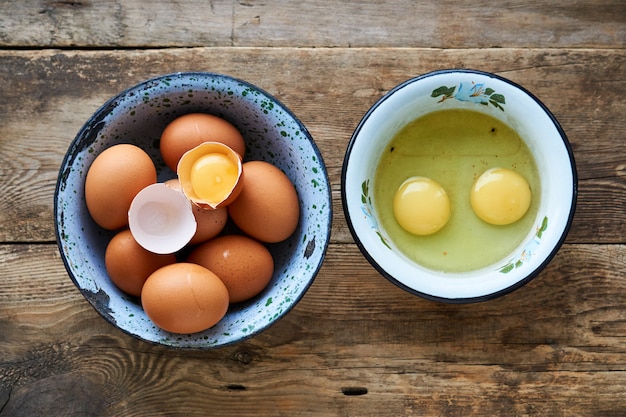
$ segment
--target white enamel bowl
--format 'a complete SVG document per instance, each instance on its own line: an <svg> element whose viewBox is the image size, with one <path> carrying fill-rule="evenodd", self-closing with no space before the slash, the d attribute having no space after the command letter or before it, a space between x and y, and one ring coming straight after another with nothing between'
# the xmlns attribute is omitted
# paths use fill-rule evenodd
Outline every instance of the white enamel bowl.
<svg viewBox="0 0 626 417"><path fill-rule="evenodd" d="M348 145L342 170L342 202L348 225L356 243L367 260L385 277L395 284L411 293L433 300L454 303L464 303L488 300L513 291L534 278L554 257L564 240L572 222L577 194L577 174L572 150L563 130L553 115L537 98L520 86L497 75L473 70L440 70L410 79L394 88L374 104L360 121ZM468 109L482 112L496 118L513 128L525 142L533 155L538 169L541 187L538 210L532 227L521 244L507 256L491 265L477 270L453 273L430 270L410 260L397 249L392 238L378 221L375 204L371 203L371 190L377 186L374 176L380 156L393 136L408 123L420 116L440 109Z"/></svg>

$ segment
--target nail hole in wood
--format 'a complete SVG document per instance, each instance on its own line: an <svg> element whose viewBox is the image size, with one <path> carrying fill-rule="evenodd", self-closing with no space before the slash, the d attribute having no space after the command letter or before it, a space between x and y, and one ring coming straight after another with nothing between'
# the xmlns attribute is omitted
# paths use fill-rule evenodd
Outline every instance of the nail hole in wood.
<svg viewBox="0 0 626 417"><path fill-rule="evenodd" d="M341 390L344 395L349 396L358 396L365 395L368 393L368 389L365 387L342 387Z"/></svg>

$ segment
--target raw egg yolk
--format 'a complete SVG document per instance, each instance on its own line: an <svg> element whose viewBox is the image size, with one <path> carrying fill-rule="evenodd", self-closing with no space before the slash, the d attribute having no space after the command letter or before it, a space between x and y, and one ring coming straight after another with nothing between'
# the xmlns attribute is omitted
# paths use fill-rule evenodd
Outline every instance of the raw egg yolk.
<svg viewBox="0 0 626 417"><path fill-rule="evenodd" d="M397 190L393 200L393 210L395 218L402 228L411 233L417 235L427 235L435 233L439 230L446 224L450 217L451 211L450 201L446 192L438 183L428 178L422 177L411 177L403 182Z"/></svg>
<svg viewBox="0 0 626 417"><path fill-rule="evenodd" d="M209 201L221 201L227 197L232 191L236 184L238 179L238 168L225 154L213 153L202 156L193 164L190 174L190 179L191 185L195 193L199 198Z"/></svg>
<svg viewBox="0 0 626 417"><path fill-rule="evenodd" d="M470 199L472 207L477 216L486 222L495 225L505 225L510 224L522 218L529 208L531 200L531 190L526 180L518 172L503 168L491 168L483 173L474 183L471 190Z"/></svg>

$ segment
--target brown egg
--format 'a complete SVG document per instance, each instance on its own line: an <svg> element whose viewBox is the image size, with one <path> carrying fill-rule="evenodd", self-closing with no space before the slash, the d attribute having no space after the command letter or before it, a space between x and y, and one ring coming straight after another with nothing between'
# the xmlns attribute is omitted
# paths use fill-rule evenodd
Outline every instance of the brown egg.
<svg viewBox="0 0 626 417"><path fill-rule="evenodd" d="M130 231L127 229L120 232L113 237L107 246L105 253L105 265L108 275L115 285L123 291L134 296L140 296L142 288L146 280L153 272L162 267L176 262L176 256L173 254L164 255L156 254L145 249L139 245L133 237Z"/></svg>
<svg viewBox="0 0 626 417"><path fill-rule="evenodd" d="M278 167L263 161L250 161L243 164L242 190L237 199L227 206L230 217L239 228L247 234L260 241L270 243L282 241L290 236L296 229L299 219L300 212L299 201L296 190L287 176Z"/></svg>
<svg viewBox="0 0 626 417"><path fill-rule="evenodd" d="M197 244L208 241L218 235L224 228L227 222L228 216L226 207L222 207L215 209L206 209L193 205L193 211L197 224L196 232L193 238L191 239L190 244Z"/></svg>
<svg viewBox="0 0 626 417"><path fill-rule="evenodd" d="M219 142L227 145L243 157L245 152L245 143L243 138L239 131L230 123L223 119L213 115L200 113L191 113L179 117L172 121L165 129L162 134L160 141L160 148L161 154L166 164L172 171L176 171L176 168L180 159L184 153L205 142Z"/></svg>
<svg viewBox="0 0 626 417"><path fill-rule="evenodd" d="M89 213L97 224L106 229L115 230L128 225L128 211L132 201L136 194L148 185L156 183L157 179L156 167L148 154L137 146L129 144L118 144L106 149L95 158L88 171L85 183L85 200Z"/></svg>
<svg viewBox="0 0 626 417"><path fill-rule="evenodd" d="M164 330L175 333L188 334L205 330L217 324L226 313L229 303L229 294L224 284L215 274L204 267L191 263L176 263L162 267L149 276L142 289L141 298L142 305L147 316L159 327Z"/></svg>
<svg viewBox="0 0 626 417"><path fill-rule="evenodd" d="M264 245L253 239L246 236L236 235L224 235L211 240L199 246L188 256L187 261L201 265L215 273L224 283L228 290L231 303L241 302L252 298L263 290L271 280L274 268L273 258L268 250Z"/></svg>
<svg viewBox="0 0 626 417"><path fill-rule="evenodd" d="M196 231L189 244L198 244L206 241L218 235L224 228L227 222L228 216L226 207L221 207L214 209L205 209L195 205L193 205L193 212L197 225ZM172 179L165 182L165 184L183 193L178 179Z"/></svg>

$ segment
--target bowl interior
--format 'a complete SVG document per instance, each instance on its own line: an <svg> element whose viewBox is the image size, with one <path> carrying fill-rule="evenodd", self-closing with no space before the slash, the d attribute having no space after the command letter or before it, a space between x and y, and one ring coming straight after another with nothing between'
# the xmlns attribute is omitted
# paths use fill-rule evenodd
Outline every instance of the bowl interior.
<svg viewBox="0 0 626 417"><path fill-rule="evenodd" d="M565 134L554 117L540 101L518 85L495 75L473 70L446 70L431 73L406 81L381 98L365 115L353 134L345 157L342 175L342 198L349 227L359 247L367 259L386 277L404 289L427 298L449 302L467 302L488 299L513 290L534 277L554 255L564 239L571 223L575 205L577 182L573 155ZM533 227L520 245L504 259L482 269L460 273L447 273L428 269L410 260L399 251L378 220L375 205L371 203L371 191L376 185L374 176L381 154L395 134L407 124L423 114L443 109L466 109L485 113L512 127L524 140L534 157L538 169L541 186L539 206Z"/></svg>
<svg viewBox="0 0 626 417"><path fill-rule="evenodd" d="M329 242L332 212L330 187L322 157L311 136L301 122L275 98L251 84L224 75L209 73L177 73L151 79L121 93L104 104L81 129L72 143L61 166L55 194L55 222L60 253L70 276L86 298L101 315L127 333L146 341L182 348L215 348L245 339L263 330L288 312L306 292L320 268ZM247 149L244 160L262 160L272 163L284 171L295 185L300 200L301 216L297 230L291 237L280 243L267 245L275 260L275 275L264 291L252 300L231 306L225 317L216 326L203 332L187 335L172 334L159 329L148 319L137 300L118 290L107 277L104 262L106 245L115 232L106 231L93 222L84 204L84 182L87 171L95 157L104 149L118 143L133 143L147 151L156 163L159 182L176 176L164 163L159 153L159 138L165 126L178 116L193 112L210 113L226 119L238 128L246 141Z"/></svg>

